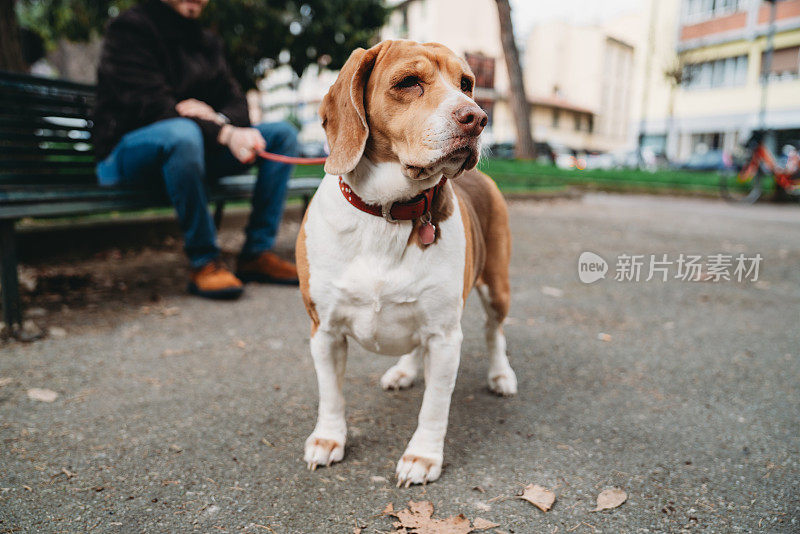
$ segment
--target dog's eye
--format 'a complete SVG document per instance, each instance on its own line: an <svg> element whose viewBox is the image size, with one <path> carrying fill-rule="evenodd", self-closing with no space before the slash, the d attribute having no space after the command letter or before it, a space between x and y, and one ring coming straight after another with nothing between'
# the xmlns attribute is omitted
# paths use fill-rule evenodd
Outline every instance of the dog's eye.
<svg viewBox="0 0 800 534"><path fill-rule="evenodd" d="M417 76L411 75L412 76L407 76L402 79L394 85L394 88L403 90L407 89L418 88L421 96L423 91L421 79Z"/></svg>
<svg viewBox="0 0 800 534"><path fill-rule="evenodd" d="M473 83L471 79L466 77L462 77L460 82L461 90L464 92L471 92L473 88Z"/></svg>

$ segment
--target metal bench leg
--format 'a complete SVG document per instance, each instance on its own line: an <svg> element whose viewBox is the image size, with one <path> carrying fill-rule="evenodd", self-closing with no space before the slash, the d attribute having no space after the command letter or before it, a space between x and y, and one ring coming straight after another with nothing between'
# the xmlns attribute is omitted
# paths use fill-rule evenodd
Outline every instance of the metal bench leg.
<svg viewBox="0 0 800 534"><path fill-rule="evenodd" d="M225 203L224 201L218 201L215 206L214 219L214 223L217 230L219 230L222 222Z"/></svg>
<svg viewBox="0 0 800 534"><path fill-rule="evenodd" d="M22 319L22 314L19 291L18 269L16 251L14 220L0 220L0 259L2 271L0 280L2 296L3 319L9 332L15 335L21 331Z"/></svg>
<svg viewBox="0 0 800 534"><path fill-rule="evenodd" d="M311 198L311 196L307 194L304 194L302 198L303 200L303 214L305 214L309 206Z"/></svg>

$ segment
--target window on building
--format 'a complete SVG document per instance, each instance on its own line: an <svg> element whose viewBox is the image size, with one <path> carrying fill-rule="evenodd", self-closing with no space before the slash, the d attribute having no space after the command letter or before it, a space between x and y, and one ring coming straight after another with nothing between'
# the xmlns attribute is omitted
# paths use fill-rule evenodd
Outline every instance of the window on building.
<svg viewBox="0 0 800 534"><path fill-rule="evenodd" d="M689 64L684 67L682 86L688 89L703 89L723 87L732 87L744 85L747 77L748 57L745 55L726 58L711 61Z"/></svg>
<svg viewBox="0 0 800 534"><path fill-rule="evenodd" d="M734 81L735 85L740 86L745 85L747 80L748 60L748 56L743 55L736 58L736 68Z"/></svg>
<svg viewBox="0 0 800 534"><path fill-rule="evenodd" d="M560 116L560 111L557 109L553 109L552 126L553 128L557 128L559 126Z"/></svg>
<svg viewBox="0 0 800 534"><path fill-rule="evenodd" d="M746 0L685 0L684 6L685 22L690 24L716 17L723 16L736 12L743 8Z"/></svg>
<svg viewBox="0 0 800 534"><path fill-rule="evenodd" d="M800 46L796 46L774 50L770 69L768 74L771 80L775 80L796 79L800 73ZM763 77L766 73L766 54L764 51L761 58L761 71Z"/></svg>
<svg viewBox="0 0 800 534"><path fill-rule="evenodd" d="M594 117L593 115L589 115L588 118L588 131L589 133L593 133L594 129Z"/></svg>
<svg viewBox="0 0 800 534"><path fill-rule="evenodd" d="M475 75L476 79L475 87L482 88L490 89L494 88L495 68L495 58L480 54L466 53L465 57L468 64Z"/></svg>

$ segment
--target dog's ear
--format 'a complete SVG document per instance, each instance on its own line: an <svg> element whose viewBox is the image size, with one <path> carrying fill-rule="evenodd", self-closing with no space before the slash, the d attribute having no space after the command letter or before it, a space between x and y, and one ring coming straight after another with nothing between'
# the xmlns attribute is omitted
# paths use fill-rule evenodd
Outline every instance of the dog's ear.
<svg viewBox="0 0 800 534"><path fill-rule="evenodd" d="M381 43L367 50L360 48L353 52L341 70L337 79L323 99L319 112L331 152L324 166L326 173L334 175L342 175L352 171L356 166L362 157L368 136L369 130L365 111L364 96L365 87L382 45Z"/></svg>

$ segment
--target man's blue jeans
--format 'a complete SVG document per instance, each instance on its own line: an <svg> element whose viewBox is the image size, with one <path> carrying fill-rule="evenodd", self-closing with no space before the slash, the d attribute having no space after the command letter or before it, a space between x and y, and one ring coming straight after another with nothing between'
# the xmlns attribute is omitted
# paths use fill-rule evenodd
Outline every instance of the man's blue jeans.
<svg viewBox="0 0 800 534"><path fill-rule="evenodd" d="M161 179L176 210L185 241L185 250L194 269L200 267L219 256L215 226L208 210L206 183L222 176L245 173L249 166L238 162L227 147L216 146L206 149L200 129L194 121L186 118L176 118L163 120L130 132L123 137L108 157L98 164L97 171L100 186L151 186ZM241 255L251 257L272 248L282 215L288 182L293 166L285 164L259 159L257 180L252 200L252 209ZM266 151L293 156L297 155L297 130L288 123L266 123L256 126L266 141Z"/></svg>

